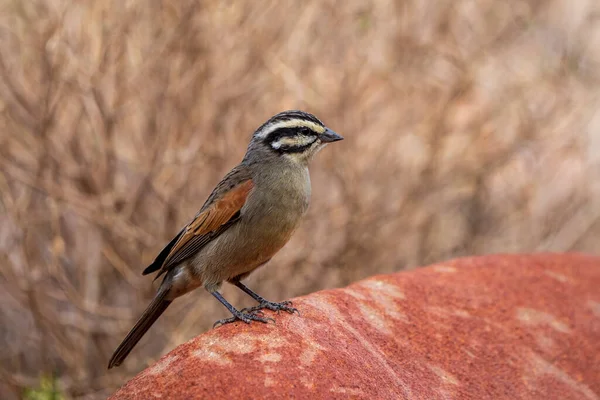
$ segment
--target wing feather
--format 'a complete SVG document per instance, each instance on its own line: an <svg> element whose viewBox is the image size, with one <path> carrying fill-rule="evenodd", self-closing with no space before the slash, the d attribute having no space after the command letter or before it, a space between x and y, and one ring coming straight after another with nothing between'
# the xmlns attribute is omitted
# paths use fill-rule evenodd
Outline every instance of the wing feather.
<svg viewBox="0 0 600 400"><path fill-rule="evenodd" d="M146 275L157 271L163 266L164 262L174 246L185 231L185 227L167 244L155 259L142 273L142 275Z"/></svg>
<svg viewBox="0 0 600 400"><path fill-rule="evenodd" d="M159 273L155 279L186 259L192 256L213 239L221 234L241 218L240 212L254 185L248 173L238 176L245 171L234 169L215 189L205 204L196 216L180 233L170 244L171 247L163 262ZM236 185L231 188L224 184L228 181L228 177L238 181ZM154 262L151 266L154 270L158 269ZM238 177L232 176L237 173Z"/></svg>

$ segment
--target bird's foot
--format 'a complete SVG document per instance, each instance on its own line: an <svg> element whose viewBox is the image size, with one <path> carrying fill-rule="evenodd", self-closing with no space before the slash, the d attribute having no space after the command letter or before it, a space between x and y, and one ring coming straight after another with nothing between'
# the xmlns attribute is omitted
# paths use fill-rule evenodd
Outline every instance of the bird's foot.
<svg viewBox="0 0 600 400"><path fill-rule="evenodd" d="M291 307L292 303L291 301L285 301L278 303L266 301L262 301L259 305L249 308L245 308L241 311L254 313L259 312L264 309L275 311L278 313L282 310L287 312L291 314L295 312L300 313L296 308Z"/></svg>
<svg viewBox="0 0 600 400"><path fill-rule="evenodd" d="M234 312L232 317L216 321L213 325L213 329L218 326L219 326L234 322L239 320L249 324L253 321L259 321L257 322L267 323L270 321L275 322L274 318L263 317L261 310L249 310L243 309L243 310Z"/></svg>

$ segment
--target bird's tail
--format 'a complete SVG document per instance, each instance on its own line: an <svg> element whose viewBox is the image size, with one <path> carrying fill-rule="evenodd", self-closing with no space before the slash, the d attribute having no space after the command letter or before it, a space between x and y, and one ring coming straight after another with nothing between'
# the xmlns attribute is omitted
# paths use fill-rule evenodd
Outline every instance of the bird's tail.
<svg viewBox="0 0 600 400"><path fill-rule="evenodd" d="M171 304L171 300L165 300L168 290L159 290L155 297L139 319L113 354L108 365L108 369L120 365L143 336L154 323L167 308Z"/></svg>

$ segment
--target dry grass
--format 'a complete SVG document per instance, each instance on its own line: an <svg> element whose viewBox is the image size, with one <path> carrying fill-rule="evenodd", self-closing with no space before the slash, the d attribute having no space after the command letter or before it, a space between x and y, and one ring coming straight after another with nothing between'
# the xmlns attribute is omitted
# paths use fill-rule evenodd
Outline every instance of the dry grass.
<svg viewBox="0 0 600 400"><path fill-rule="evenodd" d="M460 255L548 250L597 252L600 232L600 6L592 0L530 1L507 0L238 2L132 1L0 0L0 390L4 399L20 397L21 389L38 385L40 374L56 373L62 391L70 398L102 398L165 351L207 329L215 319L226 316L226 310L201 290L175 303L120 369L106 373L106 360L151 297L154 287L140 273L166 241L192 216L221 176L241 159L251 132L264 120L281 109L300 108L314 112L347 140L322 152L312 167L313 201L308 219L276 260L250 278L250 285L268 298L280 299L346 283L372 274L390 272ZM224 294L238 305L251 304L238 291L227 287Z"/></svg>

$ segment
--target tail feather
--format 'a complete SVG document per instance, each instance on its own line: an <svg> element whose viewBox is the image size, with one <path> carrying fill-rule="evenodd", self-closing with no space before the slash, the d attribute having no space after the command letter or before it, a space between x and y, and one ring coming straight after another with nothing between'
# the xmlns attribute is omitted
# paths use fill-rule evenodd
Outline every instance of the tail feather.
<svg viewBox="0 0 600 400"><path fill-rule="evenodd" d="M161 290L155 297L150 304L119 346L117 348L111 358L108 365L108 369L119 366L147 331L167 308L171 304L171 300L165 300L168 290Z"/></svg>

